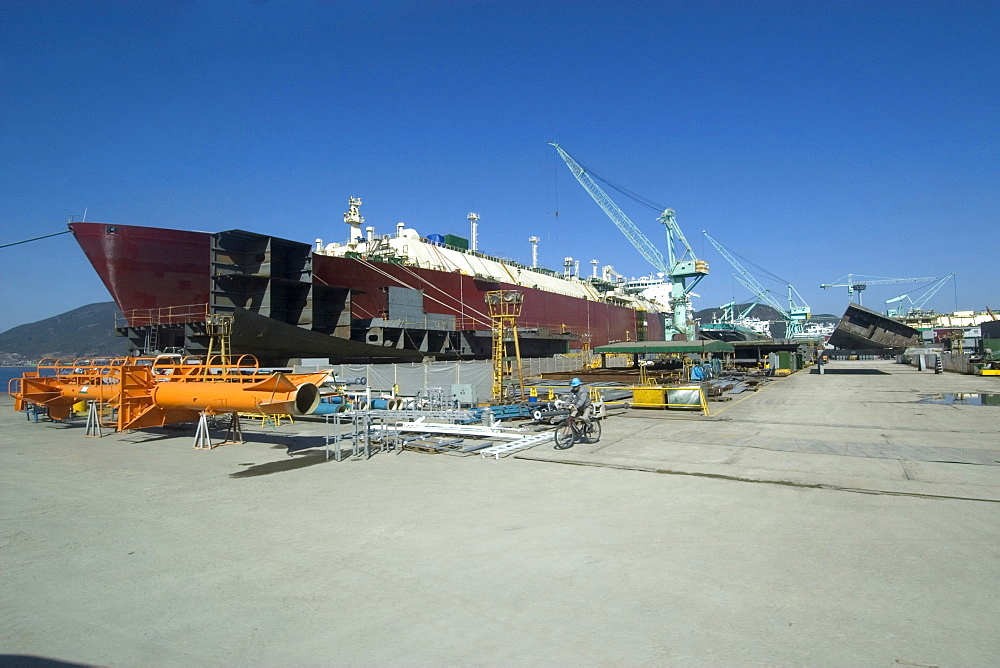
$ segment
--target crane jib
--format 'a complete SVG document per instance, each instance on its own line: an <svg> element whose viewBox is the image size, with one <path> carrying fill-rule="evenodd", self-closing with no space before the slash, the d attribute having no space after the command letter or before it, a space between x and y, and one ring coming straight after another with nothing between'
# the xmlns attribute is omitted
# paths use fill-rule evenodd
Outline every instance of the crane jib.
<svg viewBox="0 0 1000 668"><path fill-rule="evenodd" d="M665 209L659 219L665 225L668 258L662 254L608 196L590 175L557 143L551 143L578 181L646 260L658 271L669 277L671 284L673 315L673 332L682 333L689 339L693 339L694 327L687 319L690 303L688 295L692 289L709 271L708 262L696 259L693 251L677 224L672 209ZM685 248L678 256L674 247L675 240ZM685 279L692 279L692 283L688 286Z"/></svg>

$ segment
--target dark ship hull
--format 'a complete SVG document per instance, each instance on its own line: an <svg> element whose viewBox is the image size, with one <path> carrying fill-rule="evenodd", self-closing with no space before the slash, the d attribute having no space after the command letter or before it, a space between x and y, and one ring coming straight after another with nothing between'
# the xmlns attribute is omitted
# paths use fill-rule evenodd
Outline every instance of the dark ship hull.
<svg viewBox="0 0 1000 668"><path fill-rule="evenodd" d="M850 304L829 339L829 343L838 349L855 350L901 351L909 347L916 346L919 342L919 331L900 322L858 305Z"/></svg>

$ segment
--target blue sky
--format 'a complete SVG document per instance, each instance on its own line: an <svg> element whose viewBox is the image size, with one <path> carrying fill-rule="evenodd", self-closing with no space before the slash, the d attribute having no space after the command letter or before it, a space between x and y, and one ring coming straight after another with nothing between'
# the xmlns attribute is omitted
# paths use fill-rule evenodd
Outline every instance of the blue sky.
<svg viewBox="0 0 1000 668"><path fill-rule="evenodd" d="M363 198L362 215L382 233L402 221L424 233L468 234L467 212L480 213L480 249L530 263L529 235L540 236L540 263L556 269L570 255L589 273L591 258L634 277L651 269L575 180L548 142L558 142L582 164L617 184L673 209L697 255L711 262L712 272L697 288L696 309L749 298L728 265L700 234L703 228L732 251L794 284L815 312L843 313L847 291L818 288L850 273L888 278L958 274L928 305L939 310L999 308L995 249L1000 203L1000 148L995 117L1000 106L1000 4L993 2L659 2L295 1L61 2L0 0L0 244L63 230L69 214L95 221L213 231L240 228L308 242L346 238L342 216L351 195ZM110 297L69 234L0 250L0 331ZM664 238L656 214L609 190L611 196L658 246ZM871 287L864 305L874 307L921 284Z"/></svg>

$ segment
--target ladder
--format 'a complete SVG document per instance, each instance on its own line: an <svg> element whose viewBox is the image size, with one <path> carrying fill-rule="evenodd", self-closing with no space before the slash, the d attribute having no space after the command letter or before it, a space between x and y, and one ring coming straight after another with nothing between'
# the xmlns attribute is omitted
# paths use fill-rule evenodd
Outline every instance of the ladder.
<svg viewBox="0 0 1000 668"><path fill-rule="evenodd" d="M211 357L214 352L220 356L222 360L227 360L231 352L230 342L233 325L234 316L230 314L224 314L210 313L206 319L206 327L209 338L209 343L207 357Z"/></svg>
<svg viewBox="0 0 1000 668"><path fill-rule="evenodd" d="M549 441L554 439L554 431L548 431L530 436L526 436L516 440L491 446L480 451L481 456L484 458L491 456L497 461L501 456L506 456L516 451L526 449Z"/></svg>
<svg viewBox="0 0 1000 668"><path fill-rule="evenodd" d="M145 352L150 355L156 353L158 346L160 324L150 324L147 332L146 343L146 348Z"/></svg>

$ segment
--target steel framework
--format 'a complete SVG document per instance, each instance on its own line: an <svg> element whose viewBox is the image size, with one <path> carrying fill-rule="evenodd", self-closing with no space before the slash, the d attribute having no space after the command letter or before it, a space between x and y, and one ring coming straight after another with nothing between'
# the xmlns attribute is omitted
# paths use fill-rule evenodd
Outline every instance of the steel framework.
<svg viewBox="0 0 1000 668"><path fill-rule="evenodd" d="M677 223L673 209L664 209L658 218L666 230L668 258L664 256L607 195L590 174L557 143L550 143L557 151L577 180L612 220L646 260L660 273L669 277L671 285L670 305L673 312L672 332L684 334L688 340L694 339L694 330L687 323L690 306L689 293L709 271L709 263L696 259L691 247ZM674 245L679 242L684 249L678 256ZM692 279L691 283L687 284L687 279Z"/></svg>
<svg viewBox="0 0 1000 668"><path fill-rule="evenodd" d="M485 299L492 322L492 351L493 373L492 398L494 402L502 402L510 397L510 392L505 393L504 382L507 376L508 362L516 361L517 379L519 390L518 398L524 397L524 381L517 329L517 319L521 313L523 302L523 293L519 291L499 290L486 292ZM511 360L507 355L506 338L509 333L514 345L514 356Z"/></svg>
<svg viewBox="0 0 1000 668"><path fill-rule="evenodd" d="M750 272L746 270L733 254L704 230L703 235L739 273L735 278L754 294L758 302L762 301L779 312L786 323L786 331L785 336L790 338L795 334L802 333L802 323L810 317L810 309L808 305L791 284L787 284L789 305L786 309L774 298L770 291L759 282ZM793 295L799 297L799 303L795 302Z"/></svg>
<svg viewBox="0 0 1000 668"><path fill-rule="evenodd" d="M849 301L853 302L855 292L858 296L858 304L862 306L862 293L870 285L882 285L904 283L924 282L937 281L939 277L894 278L866 277L860 275L848 274L848 275L831 284L821 284L820 287L826 289L837 287L847 287Z"/></svg>

